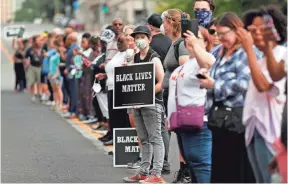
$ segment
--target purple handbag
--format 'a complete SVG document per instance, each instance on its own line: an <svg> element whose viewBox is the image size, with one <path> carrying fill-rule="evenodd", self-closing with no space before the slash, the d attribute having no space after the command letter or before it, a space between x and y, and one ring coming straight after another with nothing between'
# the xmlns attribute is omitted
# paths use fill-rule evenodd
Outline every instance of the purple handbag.
<svg viewBox="0 0 288 184"><path fill-rule="evenodd" d="M177 89L177 82L178 78L177 76L176 82L175 99L177 112L172 113L170 117L170 129L174 131L186 131L193 130L202 129L204 125L204 119L203 121L204 116L205 106L182 106L178 104ZM180 73L183 68L182 66L182 69L178 72Z"/></svg>

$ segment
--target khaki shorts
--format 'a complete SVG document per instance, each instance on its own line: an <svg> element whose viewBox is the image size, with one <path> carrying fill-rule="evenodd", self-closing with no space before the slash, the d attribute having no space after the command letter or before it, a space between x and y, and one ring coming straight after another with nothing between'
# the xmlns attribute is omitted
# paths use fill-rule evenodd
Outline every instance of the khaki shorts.
<svg viewBox="0 0 288 184"><path fill-rule="evenodd" d="M41 67L37 67L30 65L27 69L26 74L27 82L28 86L30 86L34 84L38 84L36 83L40 84L41 82Z"/></svg>
<svg viewBox="0 0 288 184"><path fill-rule="evenodd" d="M62 78L57 78L55 79L50 79L50 83L53 85L61 85L62 83Z"/></svg>

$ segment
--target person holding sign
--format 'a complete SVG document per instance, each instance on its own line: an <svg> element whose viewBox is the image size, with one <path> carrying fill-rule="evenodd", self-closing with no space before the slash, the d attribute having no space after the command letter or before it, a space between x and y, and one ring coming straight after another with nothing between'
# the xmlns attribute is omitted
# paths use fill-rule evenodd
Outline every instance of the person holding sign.
<svg viewBox="0 0 288 184"><path fill-rule="evenodd" d="M148 183L163 183L165 182L161 176L161 172L163 167L165 149L161 133L161 124L163 120L162 115L164 111L163 104L163 99L162 84L164 76L164 70L161 62L160 57L156 52L149 47L151 40L151 32L147 26L138 26L131 35L135 40L136 45L141 51L135 55L134 59L134 63L155 62L155 106L147 107L140 107L142 108L135 107L133 110L136 126L136 130L139 137L141 141L142 147L141 151L142 153L142 160L139 172L135 175L130 177L125 177L123 182L134 183L143 180ZM151 165L152 155L154 156L153 168L149 177L149 170Z"/></svg>
<svg viewBox="0 0 288 184"><path fill-rule="evenodd" d="M113 145L113 128L125 128L130 127L130 125L129 118L127 113L127 109L113 109L113 96L114 72L114 68L120 66L121 66L126 62L127 54L126 50L128 49L128 41L127 36L126 38L123 33L118 36L117 43L117 47L119 51L107 64L105 68L106 75L105 73L100 73L96 75L97 80L102 80L107 79L106 85L108 89L108 101L109 121L110 129L106 135L107 139L104 143L105 146L112 145Z"/></svg>

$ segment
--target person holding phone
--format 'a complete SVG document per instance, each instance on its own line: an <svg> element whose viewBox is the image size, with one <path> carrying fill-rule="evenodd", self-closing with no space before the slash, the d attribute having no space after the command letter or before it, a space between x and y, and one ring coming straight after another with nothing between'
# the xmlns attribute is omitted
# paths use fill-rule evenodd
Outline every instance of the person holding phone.
<svg viewBox="0 0 288 184"><path fill-rule="evenodd" d="M245 128L242 123L242 117L245 98L251 76L246 52L240 44L240 39L236 31L244 27L242 20L234 13L228 12L221 15L216 22L216 28L221 44L214 49L212 53L216 58L215 64L211 67L210 74L204 73L206 79L199 79L201 85L200 86L207 89L206 112L209 114L208 119L208 126L212 133L212 160L211 183L239 183L251 183L255 182L253 174L248 158L245 142ZM255 52L258 59L261 59L261 53L253 46L253 52Z"/></svg>
<svg viewBox="0 0 288 184"><path fill-rule="evenodd" d="M163 87L164 91L163 95L164 103L165 110L167 110L167 106L169 93L169 80L171 75L175 69L186 62L189 58L189 53L185 46L183 38L181 36L181 17L183 13L180 9L169 9L165 11L161 14L162 22L162 31L172 40L172 44L169 49L165 58L163 64L165 71L165 73L162 87ZM185 162L180 153L179 157L180 161L180 168L173 183L184 182L190 182L189 166ZM189 16L187 13L187 19Z"/></svg>
<svg viewBox="0 0 288 184"><path fill-rule="evenodd" d="M190 56L189 60L182 65L175 69L170 78L169 85L168 112L167 118L169 122L172 113L176 112L176 95L178 100L178 104L182 106L192 106L201 108L201 105L204 108L206 97L206 89L200 88L200 84L197 76L201 69L209 70L215 60L214 56L208 52L212 46L212 41L208 32L205 28L199 27L198 39L189 29L184 35L185 37L185 44L186 48L189 52ZM181 155L183 155L185 162L189 165L191 176L193 175L192 180L193 183L210 183L211 167L212 135L207 126L207 117L203 115L204 126L201 130L187 131L177 131L177 137Z"/></svg>
<svg viewBox="0 0 288 184"><path fill-rule="evenodd" d="M285 86L286 78L286 74L284 70L284 63L287 62L287 47L281 45L287 41L287 20L278 7L272 5L264 7L259 10L248 11L244 17L246 26L250 33L244 29L239 29L237 32L241 43L248 57L248 62L251 72L251 81L248 88L244 109L243 122L246 128L245 135L248 154L257 183L271 183L271 173L268 172L269 163L274 156L284 155L288 153L283 149L278 149L285 146L277 144L277 139L279 139L281 134L281 121L283 109L286 102ZM253 49L253 44L264 53L264 57L257 59ZM287 181L287 161L283 160L283 165L286 165L286 178L282 171L283 180ZM275 70L279 64L282 69L277 71L282 77L275 76ZM273 147L275 142L277 147ZM283 113L287 114L287 110Z"/></svg>

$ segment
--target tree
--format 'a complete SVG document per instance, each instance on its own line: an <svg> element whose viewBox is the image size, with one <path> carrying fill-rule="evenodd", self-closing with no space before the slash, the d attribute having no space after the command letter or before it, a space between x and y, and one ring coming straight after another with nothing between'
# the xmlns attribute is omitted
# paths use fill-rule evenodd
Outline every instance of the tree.
<svg viewBox="0 0 288 184"><path fill-rule="evenodd" d="M20 21L18 22L25 21L33 21L34 18L33 11L32 9L24 8L21 9L16 11L15 14L15 21Z"/></svg>
<svg viewBox="0 0 288 184"><path fill-rule="evenodd" d="M214 16L218 16L223 13L226 12L234 12L240 15L249 9L256 8L258 8L263 5L270 4L277 4L279 5L283 3L287 6L287 0L214 0L216 4L216 8L214 12ZM162 13L164 11L168 9L175 8L181 9L183 11L190 14L192 18L193 16L193 5L195 1L196 0L156 0L156 9L158 13Z"/></svg>

